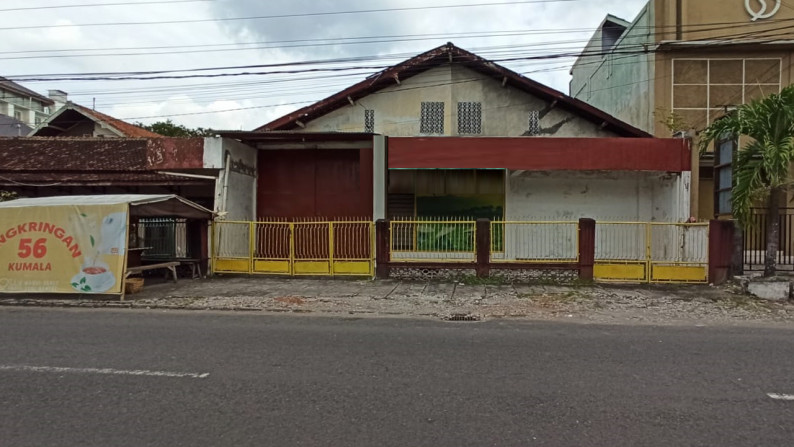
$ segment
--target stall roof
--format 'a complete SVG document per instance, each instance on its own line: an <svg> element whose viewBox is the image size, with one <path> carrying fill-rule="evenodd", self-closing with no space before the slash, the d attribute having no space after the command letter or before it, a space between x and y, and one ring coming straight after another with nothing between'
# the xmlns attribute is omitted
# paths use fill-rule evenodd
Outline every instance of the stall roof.
<svg viewBox="0 0 794 447"><path fill-rule="evenodd" d="M199 205L180 196L159 194L154 195L132 194L117 195L64 196L18 199L0 203L0 209L5 208L62 206L86 206L127 204L131 207L130 215L138 217L178 217L194 219L212 219L213 212Z"/></svg>

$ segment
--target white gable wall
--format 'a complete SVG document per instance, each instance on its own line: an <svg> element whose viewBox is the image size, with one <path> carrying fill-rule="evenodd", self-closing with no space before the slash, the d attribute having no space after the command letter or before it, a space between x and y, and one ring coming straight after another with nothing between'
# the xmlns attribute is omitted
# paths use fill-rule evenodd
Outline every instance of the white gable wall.
<svg viewBox="0 0 794 447"><path fill-rule="evenodd" d="M603 130L600 126L577 116L559 107L550 108L548 103L509 85L502 87L501 82L459 65L448 65L432 69L355 101L355 105L348 105L307 123L304 131L317 132L337 131L342 132L364 132L365 109L375 110L375 132L390 136L420 136L420 124L421 102L426 101L445 102L444 136L465 136L457 133L457 102L480 102L482 106L482 133L478 136L501 137L512 137L524 135L529 126L529 113L534 110L540 112L541 137L615 137L614 133Z"/></svg>

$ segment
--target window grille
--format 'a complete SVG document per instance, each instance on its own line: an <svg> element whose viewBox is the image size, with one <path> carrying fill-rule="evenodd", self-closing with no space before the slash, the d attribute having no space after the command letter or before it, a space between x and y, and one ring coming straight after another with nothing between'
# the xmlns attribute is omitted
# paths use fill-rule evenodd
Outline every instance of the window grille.
<svg viewBox="0 0 794 447"><path fill-rule="evenodd" d="M444 102L421 102L421 109L420 133L425 134L444 134Z"/></svg>
<svg viewBox="0 0 794 447"><path fill-rule="evenodd" d="M374 133L375 125L375 110L365 109L365 115L364 132L369 133Z"/></svg>
<svg viewBox="0 0 794 447"><path fill-rule="evenodd" d="M458 134L464 134L477 135L482 133L482 107L480 102L458 102Z"/></svg>
<svg viewBox="0 0 794 447"><path fill-rule="evenodd" d="M540 135L541 128L540 127L540 122L539 111L534 110L529 112L529 122L527 135L534 136Z"/></svg>

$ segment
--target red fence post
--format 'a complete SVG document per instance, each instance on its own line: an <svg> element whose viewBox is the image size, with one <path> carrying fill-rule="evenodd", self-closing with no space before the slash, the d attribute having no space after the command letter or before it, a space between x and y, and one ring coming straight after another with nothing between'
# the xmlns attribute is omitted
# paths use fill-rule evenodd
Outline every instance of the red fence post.
<svg viewBox="0 0 794 447"><path fill-rule="evenodd" d="M730 220L711 220L709 224L709 254L708 277L709 283L717 285L725 283L732 275L732 262L734 247L734 222Z"/></svg>
<svg viewBox="0 0 794 447"><path fill-rule="evenodd" d="M490 219L477 219L476 224L476 239L475 243L476 251L476 271L477 277L484 278L488 277L490 273L491 230Z"/></svg>
<svg viewBox="0 0 794 447"><path fill-rule="evenodd" d="M582 218L579 222L579 278L582 280L594 280L594 275L595 250L596 230L596 220L588 218Z"/></svg>
<svg viewBox="0 0 794 447"><path fill-rule="evenodd" d="M379 279L387 279L390 274L390 224L388 220L382 219L377 220L375 225L376 235L375 241L376 259L376 277Z"/></svg>

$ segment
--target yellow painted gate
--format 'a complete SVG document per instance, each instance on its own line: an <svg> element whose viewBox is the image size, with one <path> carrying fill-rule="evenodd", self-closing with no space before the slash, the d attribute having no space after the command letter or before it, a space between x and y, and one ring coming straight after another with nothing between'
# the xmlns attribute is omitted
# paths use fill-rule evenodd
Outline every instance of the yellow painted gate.
<svg viewBox="0 0 794 447"><path fill-rule="evenodd" d="M615 222L596 222L596 238L594 276L596 280L624 282L687 283L706 283L708 279L708 223L685 224L681 223Z"/></svg>
<svg viewBox="0 0 794 447"><path fill-rule="evenodd" d="M374 276L374 224L368 221L320 221L316 222L217 222L213 224L212 270L216 273L236 273L276 275L351 276Z"/></svg>

